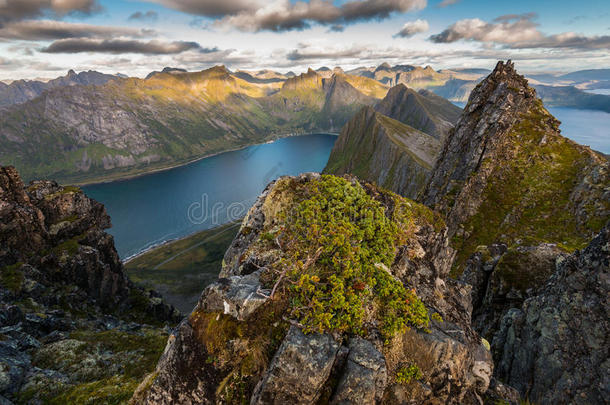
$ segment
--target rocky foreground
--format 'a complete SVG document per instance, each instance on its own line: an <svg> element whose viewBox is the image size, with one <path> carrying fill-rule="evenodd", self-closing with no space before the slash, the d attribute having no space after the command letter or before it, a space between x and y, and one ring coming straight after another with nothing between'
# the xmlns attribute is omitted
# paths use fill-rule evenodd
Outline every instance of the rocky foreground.
<svg viewBox="0 0 610 405"><path fill-rule="evenodd" d="M136 287L126 278L111 236L102 230L110 226L110 219L101 204L88 198L78 188L58 186L55 182L35 181L26 188L14 167L0 168L0 403L72 403L117 403L128 400L144 375L151 371L163 348L168 333L161 326L176 324L181 314L163 303L160 297Z"/></svg>
<svg viewBox="0 0 610 405"><path fill-rule="evenodd" d="M470 326L470 287L447 278L453 256L442 220L425 207L352 178L347 179L311 174L293 178L283 178L271 184L260 197L243 222L240 232L227 252L219 281L206 288L197 306L173 333L155 373L142 385L134 398L135 403L159 404L182 403L331 403L479 403L487 393L494 365L488 347ZM289 237L297 226L286 219L286 213L307 206L319 198L337 208L354 201L357 194L364 205L355 210L377 207L385 218L399 221L401 239L391 242L391 256L384 261L357 264L349 248L337 274L326 274L327 255L346 247L313 243L301 246L298 273L286 259L294 254ZM323 220L332 228L341 220L342 213L336 212ZM353 264L371 267L369 278L349 268ZM349 246L359 238L359 232L343 234L336 228L339 238L347 237ZM386 237L378 228L376 233L361 236L376 240ZM310 226L325 211L313 208ZM392 301L391 308L384 307L383 301ZM308 199L312 189L320 193ZM338 301L325 304L332 296Z"/></svg>

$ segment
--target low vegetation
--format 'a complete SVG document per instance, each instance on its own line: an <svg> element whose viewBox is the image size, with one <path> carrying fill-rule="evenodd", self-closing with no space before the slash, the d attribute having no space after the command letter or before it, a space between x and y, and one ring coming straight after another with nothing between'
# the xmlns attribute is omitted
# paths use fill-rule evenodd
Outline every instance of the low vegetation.
<svg viewBox="0 0 610 405"><path fill-rule="evenodd" d="M426 208L389 192L382 192L392 207L385 206L371 195L359 184L339 177L324 175L318 180L297 184L288 182L277 187L293 187L287 192L294 197L279 215L284 226L273 230L275 237L274 242L269 242L268 233L264 233L259 243L276 243L281 251L281 258L273 265L267 280L269 287L283 295L289 303L291 316L302 324L305 332L331 332L363 334L373 325L377 325L386 340L409 327L427 329L429 322L427 310L414 291L407 288L388 271L395 258L397 246L405 244L413 234L417 221L434 220L439 226L443 222Z"/></svg>
<svg viewBox="0 0 610 405"><path fill-rule="evenodd" d="M233 222L213 229L202 231L186 238L163 245L149 251L125 263L125 269L131 280L144 287L153 289L164 293L166 300L184 313L190 312L194 306L204 288L216 279L220 270L224 254L239 229L240 222Z"/></svg>

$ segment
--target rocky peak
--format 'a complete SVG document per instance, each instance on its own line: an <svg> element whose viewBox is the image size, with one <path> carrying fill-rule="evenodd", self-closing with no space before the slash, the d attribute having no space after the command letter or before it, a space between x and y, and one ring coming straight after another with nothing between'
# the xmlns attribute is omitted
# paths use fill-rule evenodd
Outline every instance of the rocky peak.
<svg viewBox="0 0 610 405"><path fill-rule="evenodd" d="M444 139L449 131L458 120L461 113L460 109L446 100L431 93L420 93L407 87L405 84L398 84L390 89L385 98L378 103L374 108L380 113L397 120L426 133L438 139Z"/></svg>
<svg viewBox="0 0 610 405"><path fill-rule="evenodd" d="M445 213L450 231L460 252L457 264L458 271L478 246L504 242L509 248L516 244L534 246L544 242L555 242L570 250L581 247L600 229L610 215L610 179L608 173L608 161L596 153L561 136L558 121L546 110L525 78L517 73L512 62L498 62L495 70L474 89L457 125L449 134L425 191L423 201Z"/></svg>
<svg viewBox="0 0 610 405"><path fill-rule="evenodd" d="M307 73L303 73L297 76L287 79L282 86L282 90L297 90L303 88L320 88L322 85L322 77L316 71L309 67Z"/></svg>
<svg viewBox="0 0 610 405"><path fill-rule="evenodd" d="M70 69L67 74L67 77L72 77L77 76L77 73L72 69Z"/></svg>
<svg viewBox="0 0 610 405"><path fill-rule="evenodd" d="M391 69L391 65L389 63L385 62L381 64L376 68L375 72L383 70L389 70Z"/></svg>

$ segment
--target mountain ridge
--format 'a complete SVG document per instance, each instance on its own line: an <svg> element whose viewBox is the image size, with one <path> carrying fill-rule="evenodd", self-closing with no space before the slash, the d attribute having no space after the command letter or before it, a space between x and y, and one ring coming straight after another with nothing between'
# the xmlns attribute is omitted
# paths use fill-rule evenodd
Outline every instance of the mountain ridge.
<svg viewBox="0 0 610 405"><path fill-rule="evenodd" d="M226 67L215 67L204 71L176 74L160 72L147 79L118 78L101 86L59 87L23 104L8 107L0 118L0 138L3 142L0 158L2 162L17 165L26 179L49 176L69 182L99 181L109 176L113 178L141 173L182 163L207 155L266 141L281 135L303 133L337 131L350 116L365 104L372 103L376 100L353 89L350 96L330 95L331 102L325 109L327 93L333 88L325 84L333 81L320 77L314 70L281 83L252 83L235 76ZM366 93L382 86L364 82L359 77L348 86L364 83Z"/></svg>

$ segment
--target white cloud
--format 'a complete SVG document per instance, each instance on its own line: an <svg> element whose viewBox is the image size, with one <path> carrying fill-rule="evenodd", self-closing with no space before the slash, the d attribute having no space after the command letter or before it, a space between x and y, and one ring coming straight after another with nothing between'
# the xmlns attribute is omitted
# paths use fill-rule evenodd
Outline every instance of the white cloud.
<svg viewBox="0 0 610 405"><path fill-rule="evenodd" d="M426 20L416 19L418 20L408 22L403 25L402 29L394 36L403 37L410 37L418 33L428 32L429 28L429 24Z"/></svg>
<svg viewBox="0 0 610 405"><path fill-rule="evenodd" d="M546 35L538 29L539 25L533 21L537 16L533 13L518 15L508 15L497 17L492 24L477 18L460 20L438 34L430 36L430 40L437 43L451 43L462 39L488 43L501 44L514 49L536 48L564 48L587 49L610 49L610 36L586 36L572 32L567 32L554 35Z"/></svg>
<svg viewBox="0 0 610 405"><path fill-rule="evenodd" d="M220 19L215 24L219 27L232 27L242 31L255 32L264 30L277 31L299 30L309 28L313 23L325 25L337 25L377 19L386 19L393 13L403 13L409 11L426 8L427 0L349 0L338 6L331 0L311 0L307 1L273 0L265 2L256 0L217 0L207 1L185 0L155 0L163 5L196 15L206 16Z"/></svg>

